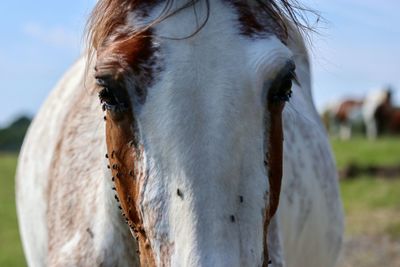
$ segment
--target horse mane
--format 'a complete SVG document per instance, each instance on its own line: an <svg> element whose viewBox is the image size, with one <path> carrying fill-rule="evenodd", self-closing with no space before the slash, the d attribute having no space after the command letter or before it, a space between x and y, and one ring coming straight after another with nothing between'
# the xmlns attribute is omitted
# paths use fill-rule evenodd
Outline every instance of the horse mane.
<svg viewBox="0 0 400 267"><path fill-rule="evenodd" d="M160 2L160 0L99 0L97 3L88 20L86 32L89 55L90 59L100 48L112 40L113 36L118 32L124 37L124 34L122 29L125 24L125 20L129 12L141 8L145 9ZM317 17L317 22L319 19L319 14L312 10L303 6L296 0L256 0L255 2L273 18L279 26L286 37L288 36L288 28L291 27L288 23L295 26L301 33L306 33L314 28L310 24L305 13L311 13ZM130 30L130 34L139 34L150 28L150 27L188 7L192 6L200 1L206 1L208 9L210 0L189 0L180 8L171 12L170 11L175 0L165 0L165 5L159 17L147 25L139 29ZM235 4L249 4L250 0L230 0ZM193 35L200 31L207 21L208 16L205 21Z"/></svg>

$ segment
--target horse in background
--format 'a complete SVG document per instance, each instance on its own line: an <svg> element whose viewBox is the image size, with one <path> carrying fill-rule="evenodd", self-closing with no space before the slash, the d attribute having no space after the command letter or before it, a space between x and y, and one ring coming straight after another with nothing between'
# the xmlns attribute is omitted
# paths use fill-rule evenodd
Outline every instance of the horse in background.
<svg viewBox="0 0 400 267"><path fill-rule="evenodd" d="M168 0L162 1L128 0L99 0L89 22L89 51L68 71L49 97L31 125L20 153L16 181L17 210L22 241L29 266L110 266L237 267L241 266L304 267L333 267L339 255L343 233L343 215L336 170L329 142L312 99L309 59L297 15L303 10L288 0L235 1L231 0Z"/></svg>
<svg viewBox="0 0 400 267"><path fill-rule="evenodd" d="M366 127L366 134L369 139L375 139L379 136L385 134L400 134L400 108L393 105L393 91L390 87L386 87L381 89L372 91L367 95L365 99L365 103L363 107L363 116Z"/></svg>
<svg viewBox="0 0 400 267"><path fill-rule="evenodd" d="M346 99L330 103L326 105L321 114L322 119L329 134L333 136L339 136L340 139L347 140L351 138L355 127L359 128L364 132L366 137L372 140L383 134L396 134L400 133L400 120L399 107L394 106L392 97L393 91L390 87L383 87L379 89L369 91L363 99Z"/></svg>
<svg viewBox="0 0 400 267"><path fill-rule="evenodd" d="M329 104L323 109L322 114L322 119L329 134L336 136L343 140L347 140L351 138L353 134L353 129L357 126L359 127L363 125L362 108L364 103L363 100L353 99L344 99L344 100L333 102Z"/></svg>

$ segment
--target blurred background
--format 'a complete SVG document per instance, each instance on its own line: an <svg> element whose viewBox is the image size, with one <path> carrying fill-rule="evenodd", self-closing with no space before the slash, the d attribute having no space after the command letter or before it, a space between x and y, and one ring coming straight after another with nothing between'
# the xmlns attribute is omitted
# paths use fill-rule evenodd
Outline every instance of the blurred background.
<svg viewBox="0 0 400 267"><path fill-rule="evenodd" d="M346 215L346 237L340 267L372 267L381 266L400 267L400 29L398 21L400 2L396 0L377 1L371 0L306 0L301 2L320 12L323 18L317 25L318 34L311 35L310 55L312 59L314 95L315 102L330 135L338 167L341 191ZM0 87L2 96L0 118L0 266L26 266L19 238L15 211L14 188L14 176L18 152L27 128L46 97L62 75L83 51L85 22L96 0L66 1L37 0L33 1L0 1L0 19Z"/></svg>

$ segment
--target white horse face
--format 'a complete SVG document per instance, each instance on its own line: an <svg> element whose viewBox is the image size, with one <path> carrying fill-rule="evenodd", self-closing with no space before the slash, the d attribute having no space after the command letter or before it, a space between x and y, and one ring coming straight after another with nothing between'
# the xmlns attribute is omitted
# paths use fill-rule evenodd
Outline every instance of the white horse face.
<svg viewBox="0 0 400 267"><path fill-rule="evenodd" d="M127 12L126 24L121 28L119 37L116 33L97 52L96 76L99 86L100 96L106 115L106 134L109 160L122 210L139 243L141 264L167 266L260 266L263 261L265 217L269 194L268 169L264 165L269 146L270 113L267 107L269 91L274 90L287 90L290 86L294 66L291 60L291 53L281 41L278 33L273 31L270 18L266 17L257 22L257 15L251 15L252 7L237 5L232 1L212 1L208 8L205 2L200 1L193 6L184 9L152 26L140 34L129 34L131 29L148 23L160 14L163 4ZM198 33L191 35L208 15L208 20ZM183 5L182 0L172 4L171 10ZM260 10L259 16L269 16Z"/></svg>

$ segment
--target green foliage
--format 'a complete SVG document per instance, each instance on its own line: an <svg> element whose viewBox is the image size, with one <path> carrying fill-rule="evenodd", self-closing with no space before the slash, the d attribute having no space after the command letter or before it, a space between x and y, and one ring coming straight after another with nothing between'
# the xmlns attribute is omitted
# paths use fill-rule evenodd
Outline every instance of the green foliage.
<svg viewBox="0 0 400 267"><path fill-rule="evenodd" d="M25 260L21 245L17 223L15 200L14 183L15 169L17 161L17 156L14 154L0 154L0 266L8 267L19 266L26 266Z"/></svg>
<svg viewBox="0 0 400 267"><path fill-rule="evenodd" d="M0 151L11 151L15 152L19 151L20 148L22 144L25 134L31 122L31 119L25 116L23 116L14 121L12 124L7 127L3 129L0 129Z"/></svg>

